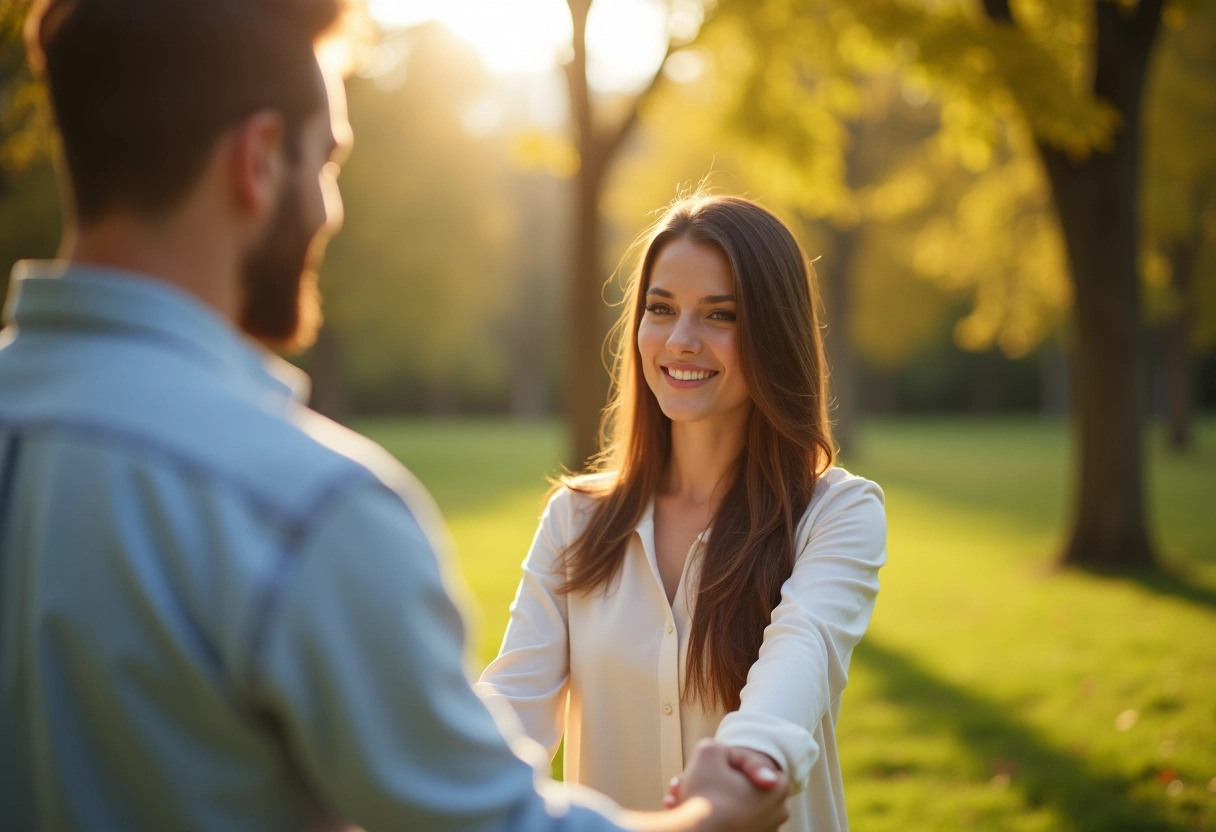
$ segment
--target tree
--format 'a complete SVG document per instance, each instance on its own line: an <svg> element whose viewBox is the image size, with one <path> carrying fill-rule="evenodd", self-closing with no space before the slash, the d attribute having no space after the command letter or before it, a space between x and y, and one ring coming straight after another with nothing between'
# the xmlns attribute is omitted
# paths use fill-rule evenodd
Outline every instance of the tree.
<svg viewBox="0 0 1216 832"><path fill-rule="evenodd" d="M742 3L721 8L699 31L696 46L673 52L670 76L643 113L642 127L608 195L609 214L624 228L631 228L680 189L724 187L753 196L784 217L814 262L825 310L825 331L831 375L834 436L846 455L855 451L848 429L854 424L861 363L890 370L946 334L968 284L934 264L934 281L923 280L926 258L917 256L925 227L933 228L975 176L959 162L958 142L940 128L939 110L924 88L901 83L898 72L907 49L892 50L866 40L847 14L809 14L806 4L769 0L762 14ZM1002 258L974 258L972 271L1013 275L1023 260L1012 254ZM983 238L966 240L973 251L1003 253L1012 246L996 246L998 233L989 228ZM1002 346L1020 343L1010 326L999 328ZM1027 315L1009 315L1009 324L1020 323Z"/></svg>
<svg viewBox="0 0 1216 832"><path fill-rule="evenodd" d="M31 77L22 42L22 28L31 3L20 0L0 0L0 199L10 202L30 191L30 210L20 210L13 204L0 209L0 215L12 212L14 216L0 226L3 230L0 242L0 304L6 296L11 260L50 252L45 240L58 234L58 214L55 206L42 197L53 193L53 186L48 185L49 127L44 87Z"/></svg>
<svg viewBox="0 0 1216 832"><path fill-rule="evenodd" d="M1216 274L1203 268L1216 246L1216 6L1210 5L1171 15L1149 80L1150 92L1146 106L1142 215L1145 275L1149 290L1149 320L1161 326L1161 354L1166 446L1176 451L1186 451L1191 445L1190 423L1194 406L1193 354L1216 343L1212 330L1216 320L1215 295L1208 290Z"/></svg>
<svg viewBox="0 0 1216 832"><path fill-rule="evenodd" d="M510 234L512 208L502 186L499 138L469 133L465 117L471 106L492 88L475 55L439 24L425 24L384 37L385 56L375 77L354 77L347 83L350 117L357 140L340 179L347 217L341 232L329 244L321 272L326 318L324 336L308 359L316 393L328 398L317 403L340 407L346 400L353 411L420 410L450 412L486 396L503 395L506 357L492 330L512 296L505 242Z"/></svg>
<svg viewBox="0 0 1216 832"><path fill-rule="evenodd" d="M1143 368L1137 222L1141 103L1146 68L1165 0L1142 0L1138 3L1072 0L1064 4L1025 0L1015 13L1008 0L983 0L980 8L951 4L860 0L829 13L848 18L874 39L911 54L910 69L932 83L943 100L943 121L961 124L965 145L981 152L999 139L1001 119L1014 117L1026 124L1044 169L1063 236L1073 299L1074 397L1078 461L1072 525L1063 557L1065 563L1092 566L1152 566L1156 561L1146 528L1143 492ZM825 2L804 1L807 17L823 18Z"/></svg>
<svg viewBox="0 0 1216 832"><path fill-rule="evenodd" d="M1088 87L1095 98L1109 104L1119 116L1119 128L1106 144L1080 156L1044 135L1036 134L1035 143L1049 179L1066 246L1074 295L1074 409L1079 457L1071 532L1063 554L1064 563L1085 566L1155 566L1156 560L1145 523L1142 437L1144 418L1142 395L1145 363L1142 344L1138 240L1138 202L1142 97L1149 54L1159 28L1164 0L1142 0L1134 6L1095 1L1092 8L1093 30ZM1007 0L984 0L984 10L995 27L1022 32Z"/></svg>
<svg viewBox="0 0 1216 832"><path fill-rule="evenodd" d="M44 105L44 88L31 77L22 42L22 28L31 3L18 0L0 0L0 197L4 194L16 175L47 155L49 149L47 111Z"/></svg>
<svg viewBox="0 0 1216 832"><path fill-rule="evenodd" d="M612 118L596 100L588 80L586 34L593 0L567 0L573 24L571 59L564 65L571 111L571 126L579 160L574 186L574 204L567 322L566 415L572 432L571 463L576 469L599 450L600 414L606 402L607 385L602 354L603 337L601 287L605 281L601 273L602 252L600 233L601 202L606 178L625 141L638 120L640 108L660 84L666 60L675 44L673 40L651 79L642 90L618 103L619 113Z"/></svg>
<svg viewBox="0 0 1216 832"><path fill-rule="evenodd" d="M979 5L859 0L847 4L825 0L769 0L755 19L780 22L790 40L814 40L813 33L829 29L842 41L883 43L892 53L906 53L908 69L932 83L943 100L944 127L961 135L965 153L979 158L999 141L1001 120L1012 115L1026 124L1046 176L1063 237L1073 300L1074 402L1078 457L1072 526L1063 557L1065 563L1090 566L1153 566L1156 560L1145 524L1142 440L1144 366L1138 247L1138 203L1141 109L1146 69L1162 16L1164 0L1047 2L1024 0L1016 16L1009 0L985 0ZM764 86L750 98L756 110L782 85L805 88L767 67L756 74Z"/></svg>

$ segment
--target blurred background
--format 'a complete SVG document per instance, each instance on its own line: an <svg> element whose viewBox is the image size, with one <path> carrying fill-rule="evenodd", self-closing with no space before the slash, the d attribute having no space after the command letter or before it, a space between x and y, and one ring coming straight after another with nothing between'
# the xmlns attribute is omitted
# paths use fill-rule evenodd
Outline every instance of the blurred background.
<svg viewBox="0 0 1216 832"><path fill-rule="evenodd" d="M630 267L629 244L675 196L701 188L753 197L784 218L814 261L824 306L840 462L887 490L891 552L873 628L856 655L840 731L852 825L868 829L1216 829L1216 1L1178 0L367 0L347 87L356 147L340 178L347 218L321 269L327 323L315 348L296 359L314 378L313 406L385 443L431 487L450 521L475 627L474 665L493 657L549 476L591 454L607 387L603 343ZM41 88L28 77L18 36L28 2L0 0L0 293L15 260L54 254L62 222Z"/></svg>

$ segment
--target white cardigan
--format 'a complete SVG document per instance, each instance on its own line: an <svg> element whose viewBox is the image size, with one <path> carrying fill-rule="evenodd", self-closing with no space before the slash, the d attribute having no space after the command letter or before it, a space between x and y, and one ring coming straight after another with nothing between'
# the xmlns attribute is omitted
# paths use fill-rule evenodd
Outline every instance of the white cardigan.
<svg viewBox="0 0 1216 832"><path fill-rule="evenodd" d="M698 740L706 737L767 752L790 775L795 795L790 802L791 817L782 832L834 832L848 828L834 731L851 653L869 623L878 587L877 571L885 562L886 524L882 493L876 484L835 467L822 476L797 528L795 565L765 631L758 658L749 672L738 711L728 714L681 701L697 571L706 534L693 543L673 603L669 605L658 572L654 549L653 504L647 508L629 542L620 574L607 590L561 596L557 556L584 528L592 498L563 488L549 501L527 558L500 654L485 670L476 688L485 700L505 700L519 717L528 735L554 753L565 735L565 779L592 787L630 809L659 810L670 777L680 773Z"/></svg>

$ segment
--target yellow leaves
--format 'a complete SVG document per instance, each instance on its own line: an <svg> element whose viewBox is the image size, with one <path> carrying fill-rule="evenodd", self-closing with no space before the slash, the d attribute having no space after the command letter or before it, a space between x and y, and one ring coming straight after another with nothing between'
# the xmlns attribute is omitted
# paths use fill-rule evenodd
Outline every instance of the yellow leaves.
<svg viewBox="0 0 1216 832"><path fill-rule="evenodd" d="M911 66L901 74L901 92L905 101L913 107L920 107L927 103L933 95L933 89L932 82L928 74L922 68Z"/></svg>
<svg viewBox="0 0 1216 832"><path fill-rule="evenodd" d="M982 46L977 46L966 49L963 53L961 61L968 71L979 73L988 73L996 69L996 59L991 50Z"/></svg>
<svg viewBox="0 0 1216 832"><path fill-rule="evenodd" d="M818 84L817 93L823 102L826 109L842 116L854 116L862 111L864 99L856 84L838 77L830 77L823 80Z"/></svg>
<svg viewBox="0 0 1216 832"><path fill-rule="evenodd" d="M921 169L906 168L897 172L878 186L865 190L862 195L866 215L875 220L889 222L921 210L927 206L934 196L934 184L931 178Z"/></svg>
<svg viewBox="0 0 1216 832"><path fill-rule="evenodd" d="M1161 290L1170 286L1173 280L1173 270L1170 260L1160 250L1150 249L1143 252L1141 259L1141 271L1146 287L1152 290Z"/></svg>
<svg viewBox="0 0 1216 832"><path fill-rule="evenodd" d="M1174 271L1172 262L1164 252L1154 247L1146 247L1141 254L1140 270L1145 291L1143 294L1145 319L1151 322L1167 321L1175 318L1189 299L1184 299L1174 284Z"/></svg>
<svg viewBox="0 0 1216 832"><path fill-rule="evenodd" d="M8 99L0 110L0 171L17 172L25 170L35 162L49 154L51 143L51 133L49 121L49 105L45 97L45 88L42 83L30 81L14 81L10 87L3 91Z"/></svg>
<svg viewBox="0 0 1216 832"><path fill-rule="evenodd" d="M944 216L935 216L925 223L914 239L911 251L911 263L914 270L919 276L930 279L946 288L957 288L971 281L959 281L960 274L950 267L954 260L955 231L951 218Z"/></svg>
<svg viewBox="0 0 1216 832"><path fill-rule="evenodd" d="M857 233L861 234L849 272L850 292L848 324L836 317L829 306L828 325L843 325L860 354L872 365L886 370L902 366L927 346L938 342L949 321L956 300L929 283L913 278L901 266L898 236L883 227L870 225L861 227ZM822 265L816 265L824 275L832 266L830 248Z"/></svg>
<svg viewBox="0 0 1216 832"><path fill-rule="evenodd" d="M676 84L691 84L696 82L708 69L710 58L703 49L685 48L672 53L665 62L662 69L664 76Z"/></svg>
<svg viewBox="0 0 1216 832"><path fill-rule="evenodd" d="M973 312L956 323L954 330L955 343L962 349L977 352L985 350L994 342L1000 322L996 312L998 307L993 303L977 305Z"/></svg>
<svg viewBox="0 0 1216 832"><path fill-rule="evenodd" d="M1075 118L1060 120L1030 118L1031 126L1048 144L1061 148L1077 159L1084 159L1093 151L1108 152L1112 150L1116 132L1122 125L1122 117L1114 107L1103 101L1093 99L1082 102Z"/></svg>
<svg viewBox="0 0 1216 832"><path fill-rule="evenodd" d="M955 214L935 216L912 235L909 251L910 265L916 274L952 294L967 293L973 297L973 310L955 325L955 342L963 349L978 351L996 346L1012 358L1026 355L1054 330L1072 302L1063 240L1049 203L1046 186L1031 154L1017 155L983 173L959 200Z"/></svg>
<svg viewBox="0 0 1216 832"><path fill-rule="evenodd" d="M838 48L840 56L844 62L862 69L873 69L889 61L889 50L875 39L869 29L857 23L853 23L845 28L839 35Z"/></svg>
<svg viewBox="0 0 1216 832"><path fill-rule="evenodd" d="M517 134L511 142L510 157L515 168L528 172L542 171L559 178L570 178L578 172L580 164L579 154L568 134L537 130L531 130Z"/></svg>
<svg viewBox="0 0 1216 832"><path fill-rule="evenodd" d="M1167 5L1163 10L1162 15L1162 25L1168 29L1177 31L1182 28L1185 24L1187 20L1187 13L1182 4L1177 3Z"/></svg>

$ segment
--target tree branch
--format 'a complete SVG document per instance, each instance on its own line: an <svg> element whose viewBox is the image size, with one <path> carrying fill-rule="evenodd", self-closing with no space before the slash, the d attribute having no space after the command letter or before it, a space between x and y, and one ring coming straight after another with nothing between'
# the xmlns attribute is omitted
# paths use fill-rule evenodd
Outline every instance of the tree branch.
<svg viewBox="0 0 1216 832"><path fill-rule="evenodd" d="M580 138L580 144L590 145L594 140L590 94L586 74L586 46L585 39L587 19L591 0L567 0L572 20L572 56L570 61L563 66L566 78L574 123Z"/></svg>
<svg viewBox="0 0 1216 832"><path fill-rule="evenodd" d="M612 132L605 136L604 148L609 155L615 152L638 120L641 106L654 92L660 84L666 63L673 50L673 42L669 39L665 53L655 73L644 89L635 95L626 113Z"/></svg>

